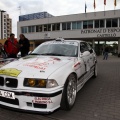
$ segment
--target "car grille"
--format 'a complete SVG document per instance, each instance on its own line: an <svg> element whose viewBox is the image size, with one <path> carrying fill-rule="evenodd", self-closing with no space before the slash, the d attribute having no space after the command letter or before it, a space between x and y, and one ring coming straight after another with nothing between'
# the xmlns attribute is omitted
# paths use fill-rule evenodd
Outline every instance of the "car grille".
<svg viewBox="0 0 120 120"><path fill-rule="evenodd" d="M0 77L0 86L4 86L4 78L2 77Z"/></svg>
<svg viewBox="0 0 120 120"><path fill-rule="evenodd" d="M16 99L12 99L1 97L0 96L0 101L3 102L15 105L19 105L19 102L17 98Z"/></svg>
<svg viewBox="0 0 120 120"><path fill-rule="evenodd" d="M6 85L7 87L16 88L17 88L18 84L18 80L13 78L6 78L4 81L4 77L1 77L0 75L0 86L2 86Z"/></svg>
<svg viewBox="0 0 120 120"><path fill-rule="evenodd" d="M38 104L34 103L33 106L34 104L34 108L47 108L47 104Z"/></svg>
<svg viewBox="0 0 120 120"><path fill-rule="evenodd" d="M18 84L18 80L13 78L6 78L5 81L7 83L5 83L7 87L17 88Z"/></svg>

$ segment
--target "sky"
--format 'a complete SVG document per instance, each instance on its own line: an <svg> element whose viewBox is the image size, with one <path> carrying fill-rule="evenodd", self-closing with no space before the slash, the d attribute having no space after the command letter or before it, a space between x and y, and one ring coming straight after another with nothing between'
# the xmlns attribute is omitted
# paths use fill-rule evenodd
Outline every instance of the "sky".
<svg viewBox="0 0 120 120"><path fill-rule="evenodd" d="M43 12L45 11L53 15L54 16L68 15L73 14L85 13L85 1L86 3L87 8L86 11L89 12L100 11L104 11L104 0L95 0L96 3L96 7L95 11L93 6L94 0L0 0L0 8L1 10L5 10L8 15L9 13L9 16L12 20L12 32L15 33L16 37L17 37L17 25L18 19L20 15L30 14L32 13ZM106 4L105 8L106 12L108 10L114 10L114 0L106 0ZM117 6L115 7L116 11L118 9L120 9L120 0L116 0L117 2Z"/></svg>

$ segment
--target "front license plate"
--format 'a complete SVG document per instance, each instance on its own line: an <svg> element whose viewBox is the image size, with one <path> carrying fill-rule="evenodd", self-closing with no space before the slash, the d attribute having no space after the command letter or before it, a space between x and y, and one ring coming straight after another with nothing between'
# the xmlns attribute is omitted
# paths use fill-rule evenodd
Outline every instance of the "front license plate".
<svg viewBox="0 0 120 120"><path fill-rule="evenodd" d="M15 95L14 92L12 92L0 90L0 96L3 97L11 99L15 99Z"/></svg>

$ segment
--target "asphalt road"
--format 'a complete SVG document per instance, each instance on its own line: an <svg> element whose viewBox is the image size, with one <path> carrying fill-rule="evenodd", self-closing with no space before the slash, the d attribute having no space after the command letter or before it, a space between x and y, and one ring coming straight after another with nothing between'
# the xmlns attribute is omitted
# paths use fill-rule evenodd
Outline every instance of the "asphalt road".
<svg viewBox="0 0 120 120"><path fill-rule="evenodd" d="M98 77L94 79L92 78L90 79L78 93L77 96L76 104L75 105L71 111L64 111L59 109L53 113L49 115L45 115L29 113L19 112L14 111L3 108L0 107L0 120L120 120L120 58L111 56L111 57L108 58L108 60L102 60L102 56L98 57Z"/></svg>

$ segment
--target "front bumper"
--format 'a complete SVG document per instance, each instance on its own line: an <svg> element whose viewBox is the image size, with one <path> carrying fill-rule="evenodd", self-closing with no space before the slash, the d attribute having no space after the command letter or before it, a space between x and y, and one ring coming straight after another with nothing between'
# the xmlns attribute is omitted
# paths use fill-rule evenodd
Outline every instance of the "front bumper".
<svg viewBox="0 0 120 120"><path fill-rule="evenodd" d="M0 89L1 90L7 92L5 91L11 92L15 94L15 99L5 98L7 97L1 97L0 95L0 105L8 107L13 108L20 110L39 112L47 113L52 112L58 108L60 107L61 98L62 96L62 92L63 88L59 88L59 89L53 91L52 93L52 91L46 92L34 91L24 90L26 91L18 90L12 90Z"/></svg>

